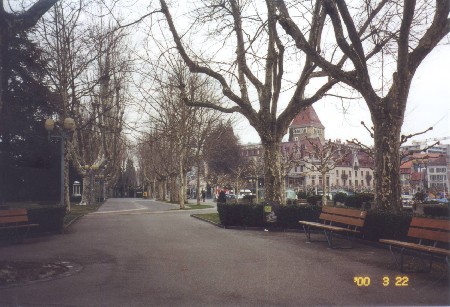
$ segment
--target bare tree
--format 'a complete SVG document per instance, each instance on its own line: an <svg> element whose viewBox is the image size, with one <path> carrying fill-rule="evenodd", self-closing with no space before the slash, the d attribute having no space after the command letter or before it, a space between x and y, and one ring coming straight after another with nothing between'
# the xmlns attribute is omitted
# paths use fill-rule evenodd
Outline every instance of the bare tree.
<svg viewBox="0 0 450 307"><path fill-rule="evenodd" d="M187 47L178 31L165 0L160 0L161 10L165 17L176 47L184 62L191 72L204 75L220 84L223 95L230 101L230 106L217 105L212 101L191 99L182 87L183 99L185 103L191 106L211 108L226 113L237 112L244 116L259 134L264 149L265 165L265 178L266 200L284 203L281 191L282 179L279 147L290 123L300 110L320 99L337 81L333 79L319 80L312 95L308 95L306 89L316 67L309 55L302 59L302 65L296 63L296 71L292 82L284 83L286 63L289 57L291 46L278 32L275 1L266 1L264 8L259 7L248 1L242 2L233 0L225 1L204 1L193 20L199 21L198 25L193 23L189 29L197 30L205 25L212 30L206 35L208 41L224 45L231 44L235 50L234 57L228 61L219 56L220 49L200 57L204 50L190 50L193 46ZM314 19L309 32L309 43L319 49L322 24L320 20ZM292 93L285 107L280 101L280 96L287 88L292 88Z"/></svg>
<svg viewBox="0 0 450 307"><path fill-rule="evenodd" d="M122 131L127 85L127 76L129 69L129 60L126 55L125 41L126 33L111 26L101 18L94 22L81 22L86 16L89 1L80 0L57 3L45 18L38 24L36 35L45 52L48 63L47 71L49 78L49 85L59 95L57 111L59 118L73 117L78 126L65 154L66 170L65 202L70 211L68 172L69 159L83 180L82 204L90 204L93 198L95 176L111 186L118 177L125 143Z"/></svg>
<svg viewBox="0 0 450 307"><path fill-rule="evenodd" d="M351 150L344 145L333 142L330 140L326 141L322 144L317 138L317 140L306 138L309 149L305 149L304 154L300 161L306 162L304 166L307 169L314 172L319 172L322 177L322 203L324 206L327 202L328 185L327 184L327 175L341 163L346 160L351 153Z"/></svg>
<svg viewBox="0 0 450 307"><path fill-rule="evenodd" d="M329 76L346 84L360 93L368 105L374 126L376 202L383 208L400 211L400 164L399 153L401 129L411 82L418 67L424 59L433 49L450 31L450 2L446 0L426 1L361 1L354 7L348 6L345 1L335 0L311 1L315 10L311 13L314 20L325 21L334 33L334 41L326 41L334 52L322 53L318 47L307 39L305 30L301 26L304 22L292 14L294 7L288 7L284 0L276 0L275 4L278 12L277 19L285 31L292 39L298 49L306 53L322 70L320 74ZM386 56L393 65L388 65L388 61L384 61ZM379 79L374 75L378 72ZM389 73L392 77L388 78Z"/></svg>
<svg viewBox="0 0 450 307"><path fill-rule="evenodd" d="M147 102L146 106L149 111L150 119L153 124L153 129L157 127L160 137L164 139L163 143L152 143L166 148L163 159L171 159L164 164L164 173L158 166L154 170L163 175L165 180L169 180L169 184L171 201L179 203L181 209L185 207L187 184L187 172L195 165L197 169L197 189L199 188L200 172L202 168L204 145L209 132L219 121L219 113L211 109L188 107L183 101L180 89L180 84L185 85L186 93L194 99L209 99L214 100L215 90L210 83L196 75L190 74L180 62L172 57L168 56L161 63L161 67L156 67L156 73L150 76L154 83L151 94L144 97Z"/></svg>

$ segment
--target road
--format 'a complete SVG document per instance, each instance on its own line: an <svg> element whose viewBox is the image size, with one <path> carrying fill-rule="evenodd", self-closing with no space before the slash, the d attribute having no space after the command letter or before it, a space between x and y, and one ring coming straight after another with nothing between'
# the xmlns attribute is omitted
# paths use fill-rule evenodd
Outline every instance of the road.
<svg viewBox="0 0 450 307"><path fill-rule="evenodd" d="M0 306L289 306L436 305L450 305L449 286L434 275L422 274L399 274L394 268L388 251L367 245L357 245L353 250L330 250L322 243L306 244L303 233L289 233L223 229L190 217L191 212L176 210L177 206L148 200L120 199L109 199L97 213L85 216L72 225L64 234L30 239L25 244L0 246L0 260L34 260L69 261L81 266L83 270L68 277L21 286L0 289ZM369 286L358 287L353 281L356 276L368 277L372 280ZM395 276L408 276L408 286L395 286ZM387 287L382 285L382 277L389 277L391 282Z"/></svg>

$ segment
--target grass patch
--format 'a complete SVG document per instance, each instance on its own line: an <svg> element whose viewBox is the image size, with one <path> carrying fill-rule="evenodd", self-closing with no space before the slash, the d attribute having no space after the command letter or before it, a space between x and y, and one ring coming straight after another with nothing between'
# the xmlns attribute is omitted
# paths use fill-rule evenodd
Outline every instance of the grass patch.
<svg viewBox="0 0 450 307"><path fill-rule="evenodd" d="M208 213L206 214L194 214L193 216L199 217L203 219L207 220L216 224L220 224L220 220L219 215L218 213Z"/></svg>
<svg viewBox="0 0 450 307"><path fill-rule="evenodd" d="M95 212L99 209L102 204L103 203L98 203L96 204L87 206L81 205L71 204L71 211L65 215L64 220L64 227L65 227L79 217L85 215L89 213Z"/></svg>
<svg viewBox="0 0 450 307"><path fill-rule="evenodd" d="M180 208L174 209L171 210L190 210L205 209L214 208L214 206L208 205L186 205L188 206L183 209L178 209Z"/></svg>

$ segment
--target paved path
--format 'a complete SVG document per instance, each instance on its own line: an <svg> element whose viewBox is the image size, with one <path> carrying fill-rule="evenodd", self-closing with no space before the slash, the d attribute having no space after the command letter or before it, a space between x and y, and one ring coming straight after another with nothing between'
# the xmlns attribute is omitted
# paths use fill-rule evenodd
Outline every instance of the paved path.
<svg viewBox="0 0 450 307"><path fill-rule="evenodd" d="M65 234L27 240L25 244L0 247L0 260L39 260L68 261L80 264L84 269L71 276L24 286L0 289L0 306L304 306L419 305L450 305L449 285L427 274L410 274L408 287L382 286L382 278L387 275L392 280L401 275L394 270L388 251L364 245L358 246L352 250L329 250L322 243L308 244L304 242L304 235L300 233L284 233L222 229L190 217L191 212L174 210L178 206L145 200L121 199L111 199L96 213L83 217L71 226ZM371 285L367 287L357 287L354 282L354 276L366 276L371 278Z"/></svg>

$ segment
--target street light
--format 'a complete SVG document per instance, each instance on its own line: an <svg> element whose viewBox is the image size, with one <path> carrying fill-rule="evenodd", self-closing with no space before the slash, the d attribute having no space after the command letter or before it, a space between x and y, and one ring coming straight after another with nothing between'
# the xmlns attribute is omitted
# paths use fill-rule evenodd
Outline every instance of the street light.
<svg viewBox="0 0 450 307"><path fill-rule="evenodd" d="M64 207L64 181L65 177L64 176L65 162L64 158L65 148L65 141L68 140L75 129L75 123L74 119L68 117L64 119L62 123L56 122L52 119L47 119L45 122L45 128L48 132L50 138L55 138L60 139L61 166L60 195L60 205Z"/></svg>

